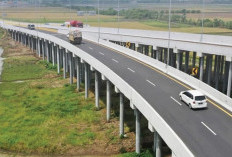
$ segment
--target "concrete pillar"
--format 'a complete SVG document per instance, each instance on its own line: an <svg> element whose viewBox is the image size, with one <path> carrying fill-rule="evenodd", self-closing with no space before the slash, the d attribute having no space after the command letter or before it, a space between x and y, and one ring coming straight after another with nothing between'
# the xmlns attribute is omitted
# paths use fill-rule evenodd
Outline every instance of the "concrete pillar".
<svg viewBox="0 0 232 157"><path fill-rule="evenodd" d="M67 65L66 60L66 52L63 52L63 78L66 79L66 70L65 70Z"/></svg>
<svg viewBox="0 0 232 157"><path fill-rule="evenodd" d="M189 72L188 71L189 63L189 52L185 52L185 73Z"/></svg>
<svg viewBox="0 0 232 157"><path fill-rule="evenodd" d="M177 64L177 69L180 70L180 65L181 55L179 50L177 53L177 61L176 66Z"/></svg>
<svg viewBox="0 0 232 157"><path fill-rule="evenodd" d="M199 56L200 58L200 74L199 78L202 82L203 81L203 77L204 67L204 57L202 53L201 52Z"/></svg>
<svg viewBox="0 0 232 157"><path fill-rule="evenodd" d="M207 84L210 85L211 84L211 80L212 66L212 55L210 55L206 57L209 57L209 59L208 63L209 61L208 66L208 70L207 71L208 73L207 78L208 76L207 80Z"/></svg>
<svg viewBox="0 0 232 157"><path fill-rule="evenodd" d="M98 110L99 108L99 72L95 70L95 105Z"/></svg>
<svg viewBox="0 0 232 157"><path fill-rule="evenodd" d="M231 88L232 74L232 61L230 61L229 72L228 80L227 91L227 96L229 96L230 98L231 92Z"/></svg>
<svg viewBox="0 0 232 157"><path fill-rule="evenodd" d="M56 51L57 55L56 54L57 57L57 72L59 75L60 71L60 50L58 44L57 47L57 53Z"/></svg>
<svg viewBox="0 0 232 157"><path fill-rule="evenodd" d="M161 151L162 145L162 140L159 134L158 133L157 131L156 134L156 139L155 137L156 142L155 147L156 145L156 157L161 157L162 153Z"/></svg>
<svg viewBox="0 0 232 157"><path fill-rule="evenodd" d="M193 52L192 65L192 67L195 67L196 65L196 52Z"/></svg>
<svg viewBox="0 0 232 157"><path fill-rule="evenodd" d="M76 67L77 73L76 71L77 75L77 91L80 91L80 60L77 56L76 61Z"/></svg>
<svg viewBox="0 0 232 157"><path fill-rule="evenodd" d="M70 73L70 84L73 84L73 55L70 51L70 53L68 53L69 59L69 64L70 66L69 65L70 70L69 75Z"/></svg>
<svg viewBox="0 0 232 157"><path fill-rule="evenodd" d="M162 49L165 51L163 51L164 55L164 62L166 65L168 60L167 56L168 58L168 53L166 49Z"/></svg>
<svg viewBox="0 0 232 157"><path fill-rule="evenodd" d="M89 98L88 97L88 88L89 90L88 83L88 64L86 63L84 63L85 69L85 99Z"/></svg>
<svg viewBox="0 0 232 157"><path fill-rule="evenodd" d="M136 107L134 111L135 112L136 122L136 153L139 154L140 154L141 150L140 149L141 135L141 131L140 116L140 112Z"/></svg>
<svg viewBox="0 0 232 157"><path fill-rule="evenodd" d="M216 69L215 78L215 87L218 91L219 77L219 72L220 68L221 56L218 56L218 61Z"/></svg>
<svg viewBox="0 0 232 157"><path fill-rule="evenodd" d="M49 42L47 40L45 45L47 46L45 46L46 50L47 63L48 61L49 63Z"/></svg>
<svg viewBox="0 0 232 157"><path fill-rule="evenodd" d="M66 56L65 63L66 61L65 65L66 63L65 71L68 72L69 70L69 62L68 61L69 59L67 51L65 54Z"/></svg>
<svg viewBox="0 0 232 157"><path fill-rule="evenodd" d="M52 50L52 62L54 67L55 65L55 53L54 50L55 52L54 48L55 50L55 45L53 44L51 44Z"/></svg>
<svg viewBox="0 0 232 157"><path fill-rule="evenodd" d="M122 93L120 91L120 136L124 136L124 97Z"/></svg>
<svg viewBox="0 0 232 157"><path fill-rule="evenodd" d="M42 50L43 60L45 60L45 43L46 42L42 41Z"/></svg>
<svg viewBox="0 0 232 157"><path fill-rule="evenodd" d="M40 38L36 38L38 39L37 43L38 41L38 47L37 45L38 49L38 56L41 57L41 49L40 42Z"/></svg>
<svg viewBox="0 0 232 157"><path fill-rule="evenodd" d="M106 91L107 89L106 94L107 111L107 122L111 121L110 120L111 105L111 84L109 80L106 80L106 85L107 87Z"/></svg>
<svg viewBox="0 0 232 157"><path fill-rule="evenodd" d="M228 80L229 70L230 62L226 61L225 64L225 69L223 79L224 79L223 84L223 93L227 93L227 86Z"/></svg>

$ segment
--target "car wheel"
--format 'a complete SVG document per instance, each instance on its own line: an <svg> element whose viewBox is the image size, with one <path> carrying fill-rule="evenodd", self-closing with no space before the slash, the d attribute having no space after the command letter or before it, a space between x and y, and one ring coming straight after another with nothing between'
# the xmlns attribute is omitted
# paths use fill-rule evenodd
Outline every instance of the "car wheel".
<svg viewBox="0 0 232 157"><path fill-rule="evenodd" d="M189 104L189 108L192 109L192 107L190 103Z"/></svg>

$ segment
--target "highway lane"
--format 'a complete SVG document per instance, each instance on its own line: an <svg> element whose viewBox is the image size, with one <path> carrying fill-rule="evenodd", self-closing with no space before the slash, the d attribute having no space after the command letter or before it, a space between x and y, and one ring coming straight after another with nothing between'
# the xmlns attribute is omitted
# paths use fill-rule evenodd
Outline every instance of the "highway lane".
<svg viewBox="0 0 232 157"><path fill-rule="evenodd" d="M179 100L179 92L186 89L186 88L161 73L154 70L132 59L114 51L85 40L84 40L82 44L77 46L78 47L96 58L106 65L116 73L141 94L164 119L172 128L188 147L197 157L212 157L231 156L232 152L232 118L227 115L212 104L208 103L208 110L199 110L193 111L188 108L188 106ZM51 34L67 41L67 38L63 35Z"/></svg>

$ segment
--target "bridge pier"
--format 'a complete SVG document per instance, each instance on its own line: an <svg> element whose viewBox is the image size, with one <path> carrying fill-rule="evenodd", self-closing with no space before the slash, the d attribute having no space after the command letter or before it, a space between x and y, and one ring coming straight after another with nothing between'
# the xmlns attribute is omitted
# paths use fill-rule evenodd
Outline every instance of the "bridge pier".
<svg viewBox="0 0 232 157"><path fill-rule="evenodd" d="M176 65L178 70L180 70L180 61L181 57L180 52L181 54L180 50L177 50L173 52L176 53L177 57Z"/></svg>
<svg viewBox="0 0 232 157"><path fill-rule="evenodd" d="M45 45L46 51L47 62L49 62L49 41L46 41L46 45L45 43L46 47Z"/></svg>
<svg viewBox="0 0 232 157"><path fill-rule="evenodd" d="M88 72L88 68L89 68L87 63L84 63L85 69L85 99L89 98L88 97L88 92L89 86L88 88L89 84L88 82L90 81L88 81L89 77Z"/></svg>
<svg viewBox="0 0 232 157"><path fill-rule="evenodd" d="M215 87L218 91L219 79L220 75L219 70L220 72L220 67L221 63L220 65L221 61L221 56L218 56L218 61L217 66L215 70L216 70L215 75Z"/></svg>
<svg viewBox="0 0 232 157"><path fill-rule="evenodd" d="M99 72L95 70L95 105L98 110L99 108Z"/></svg>
<svg viewBox="0 0 232 157"><path fill-rule="evenodd" d="M37 45L38 49L38 56L41 57L41 49L40 42L40 38L36 38L39 39L37 41L38 47ZM26 41L26 40L25 39L25 41ZM26 43L25 44L26 46Z"/></svg>
<svg viewBox="0 0 232 157"><path fill-rule="evenodd" d="M204 67L204 55L202 53L200 53L196 55L199 55L200 59L199 57L200 61L199 62L200 64L200 76L199 77L201 81L203 81L203 77Z"/></svg>
<svg viewBox="0 0 232 157"><path fill-rule="evenodd" d="M192 67L195 67L196 65L196 52L193 52L192 65Z"/></svg>
<svg viewBox="0 0 232 157"><path fill-rule="evenodd" d="M111 121L110 120L111 110L111 84L109 80L107 78L106 83L107 88L106 91L107 89L106 96L107 110L107 122Z"/></svg>
<svg viewBox="0 0 232 157"><path fill-rule="evenodd" d="M232 74L232 62L230 57L229 70L228 80L227 91L227 96L229 96L230 98L231 94L231 88Z"/></svg>
<svg viewBox="0 0 232 157"><path fill-rule="evenodd" d="M69 58L69 63L70 67L69 65L70 70L69 75L70 73L70 84L73 84L73 55L70 51L68 54Z"/></svg>
<svg viewBox="0 0 232 157"><path fill-rule="evenodd" d="M188 73L189 61L189 52L185 51L185 73Z"/></svg>
<svg viewBox="0 0 232 157"><path fill-rule="evenodd" d="M157 157L161 157L162 153L161 152L162 144L162 140L159 134L157 133L159 132L155 132L155 156Z"/></svg>
<svg viewBox="0 0 232 157"><path fill-rule="evenodd" d="M140 147L141 139L141 119L140 115L141 117L140 112L135 106L134 113L135 111L136 125L136 153L139 154L141 153Z"/></svg>
<svg viewBox="0 0 232 157"><path fill-rule="evenodd" d="M58 44L57 46L57 53L56 51L57 55L56 54L57 57L57 73L60 74L60 49Z"/></svg>
<svg viewBox="0 0 232 157"><path fill-rule="evenodd" d="M66 79L66 65L67 67L66 60L66 52L65 51L67 50L63 51L63 78Z"/></svg>
<svg viewBox="0 0 232 157"><path fill-rule="evenodd" d="M42 40L42 52L43 60L45 60L45 42L46 41Z"/></svg>
<svg viewBox="0 0 232 157"><path fill-rule="evenodd" d="M208 71L208 75L207 78L208 76L207 80L207 84L210 85L211 85L211 80L212 66L212 62L213 56L211 55L206 57L210 58L209 59L208 63L209 61L208 66L208 68L207 73Z"/></svg>
<svg viewBox="0 0 232 157"><path fill-rule="evenodd" d="M76 69L77 83L77 90L79 93L80 89L80 58L78 57L76 57Z"/></svg>
<svg viewBox="0 0 232 157"><path fill-rule="evenodd" d="M122 93L120 91L120 136L124 136L124 97Z"/></svg>
<svg viewBox="0 0 232 157"><path fill-rule="evenodd" d="M54 67L55 65L55 51L54 53L55 49L54 51L55 47L55 44L51 44L52 52L51 50L52 56L51 54L52 58L52 63Z"/></svg>

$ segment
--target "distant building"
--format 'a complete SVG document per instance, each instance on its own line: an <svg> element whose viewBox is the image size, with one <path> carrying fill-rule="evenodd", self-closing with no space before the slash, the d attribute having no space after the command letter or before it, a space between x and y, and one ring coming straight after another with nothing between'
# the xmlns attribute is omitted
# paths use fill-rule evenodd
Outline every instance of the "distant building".
<svg viewBox="0 0 232 157"><path fill-rule="evenodd" d="M77 11L77 15L80 16L82 16L87 15L92 16L96 15L96 11Z"/></svg>

